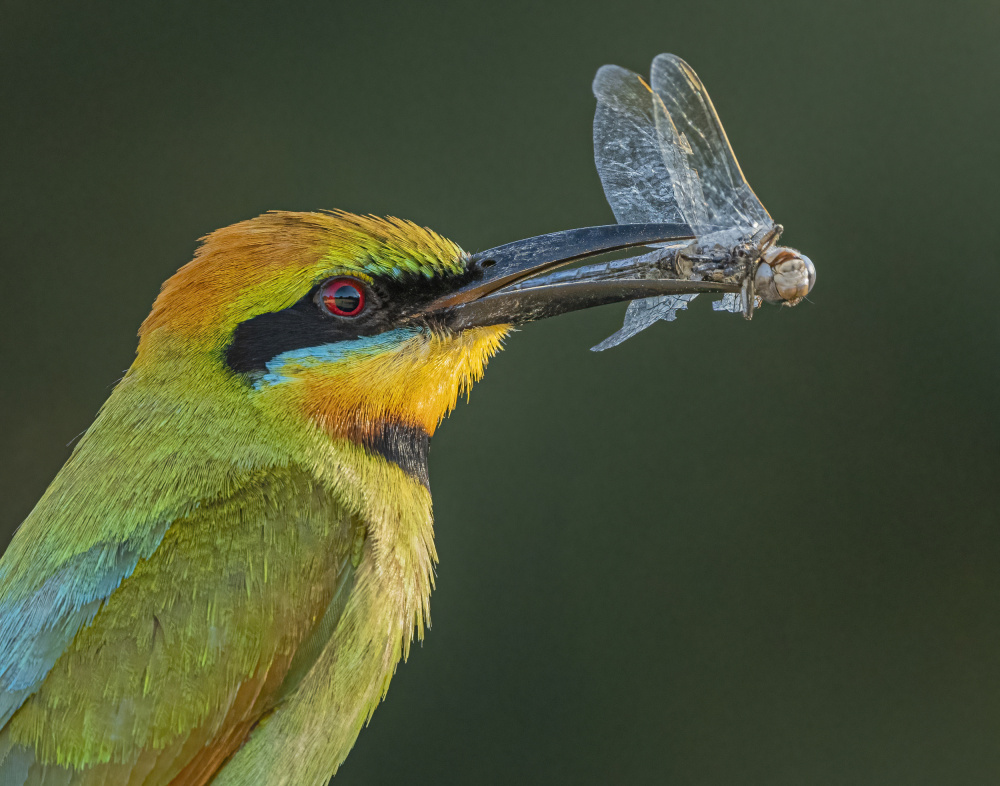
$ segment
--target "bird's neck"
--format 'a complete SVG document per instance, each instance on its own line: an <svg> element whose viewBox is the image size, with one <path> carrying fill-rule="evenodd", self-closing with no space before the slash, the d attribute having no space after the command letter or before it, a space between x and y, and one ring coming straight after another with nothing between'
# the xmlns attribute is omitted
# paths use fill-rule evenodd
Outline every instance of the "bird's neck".
<svg viewBox="0 0 1000 786"><path fill-rule="evenodd" d="M420 426L389 422L381 422L364 426L358 425L353 428L351 433L342 435L353 442L359 444L374 456L377 456L398 467L411 478L429 488L429 478L428 459L430 436Z"/></svg>
<svg viewBox="0 0 1000 786"><path fill-rule="evenodd" d="M204 367L187 367L198 359L176 358L173 364L132 368L98 419L114 429L100 429L86 437L91 453L106 434L130 434L137 454L130 466L115 462L125 477L133 476L130 489L163 477L164 455L183 468L189 477L145 491L155 500L161 486L184 488L191 497L170 502L170 507L179 509L243 483L275 467L295 465L304 469L353 516L364 523L366 560L378 586L369 588L380 599L394 598L393 625L397 644L405 655L415 630L420 634L427 619L429 598L437 556L434 544L432 506L427 477L428 432L423 428L383 419L362 420L363 408L322 417L306 417L300 402L266 401L238 378ZM158 462L142 462L142 455L157 454Z"/></svg>

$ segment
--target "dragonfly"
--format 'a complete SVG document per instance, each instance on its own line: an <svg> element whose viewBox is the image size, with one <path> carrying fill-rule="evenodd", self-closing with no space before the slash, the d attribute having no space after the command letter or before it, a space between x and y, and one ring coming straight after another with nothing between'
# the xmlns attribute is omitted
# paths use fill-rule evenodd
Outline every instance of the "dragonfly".
<svg viewBox="0 0 1000 786"><path fill-rule="evenodd" d="M662 54L653 59L649 81L624 68L610 64L599 69L592 86L597 102L594 124L595 161L607 199L619 224L677 220L690 225L696 237L692 243L666 245L643 258L628 260L632 276L638 268L648 277L678 278L727 284L724 298L712 304L715 310L742 313L748 320L762 300L788 306L799 304L815 284L816 272L812 260L797 250L777 245L784 228L775 222L747 183L705 87L693 69L677 55ZM623 328L592 349L599 351L617 345L660 320L672 321L699 292L648 297L629 303Z"/></svg>
<svg viewBox="0 0 1000 786"><path fill-rule="evenodd" d="M722 293L713 309L741 313L749 320L762 300L791 307L802 301L815 284L816 271L812 261L798 250L777 245L784 228L774 222L745 180L707 91L691 67L676 55L662 54L653 60L649 82L627 69L611 65L600 68L592 85L598 103L594 122L595 159L604 192L619 224L552 233L474 254L469 270L489 267L492 294L482 298L483 283L473 275L474 302L460 293L445 305L453 306L452 321L502 319L514 302L523 322L590 306L630 300L623 328L592 349L599 351L617 345L660 320L672 321L700 293ZM618 260L570 268L566 266L595 255L638 248L654 248L651 252Z"/></svg>

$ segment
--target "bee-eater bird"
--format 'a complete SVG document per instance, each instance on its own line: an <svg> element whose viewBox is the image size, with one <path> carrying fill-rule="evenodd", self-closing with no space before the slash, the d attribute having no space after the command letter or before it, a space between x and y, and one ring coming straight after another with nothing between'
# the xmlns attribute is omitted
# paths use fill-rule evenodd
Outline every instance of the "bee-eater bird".
<svg viewBox="0 0 1000 786"><path fill-rule="evenodd" d="M513 325L589 306L667 292L714 291L708 282L663 282L585 274L567 282L547 272L567 262L618 249L692 236L687 225L655 224L584 228L533 238L472 255L436 233L405 221L334 213L273 212L209 234L192 260L165 283L140 331L136 359L14 538L0 563L0 784L22 786L323 784L334 774L387 689L396 665L425 627L436 559L427 466L428 441L459 395L470 389Z"/></svg>

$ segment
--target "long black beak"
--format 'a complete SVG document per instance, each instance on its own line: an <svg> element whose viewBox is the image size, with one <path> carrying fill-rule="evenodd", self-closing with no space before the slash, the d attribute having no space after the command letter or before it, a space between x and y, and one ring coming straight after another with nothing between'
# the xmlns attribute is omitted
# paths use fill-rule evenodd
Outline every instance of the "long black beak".
<svg viewBox="0 0 1000 786"><path fill-rule="evenodd" d="M432 315L454 329L507 323L518 324L594 306L657 295L732 290L711 282L649 276L649 270L629 259L554 273L557 268L594 256L635 247L679 243L695 237L687 224L621 224L567 230L517 241L473 255L468 265L466 282L421 310L424 315Z"/></svg>

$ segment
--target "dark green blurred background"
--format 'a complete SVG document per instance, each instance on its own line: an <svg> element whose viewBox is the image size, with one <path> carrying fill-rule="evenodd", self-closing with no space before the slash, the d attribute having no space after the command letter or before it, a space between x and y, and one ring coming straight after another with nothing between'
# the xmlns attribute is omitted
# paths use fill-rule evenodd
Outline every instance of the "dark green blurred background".
<svg viewBox="0 0 1000 786"><path fill-rule="evenodd" d="M621 305L527 327L492 364L485 380L434 439L431 467L441 561L431 635L403 667L337 783L1000 784L1000 522L998 518L998 126L1000 6L983 2L577 2L545 4L222 3L1 3L0 8L0 331L3 358L0 524L6 539L37 499L133 355L136 329L165 278L190 258L198 236L268 209L338 208L411 217L475 250L542 232L613 221L591 159L592 75L605 62L646 72L652 56L668 50L689 59L708 86L750 183L820 272L811 301L793 310L763 309L752 322L709 312L707 301L610 352L587 351L621 324Z"/></svg>

